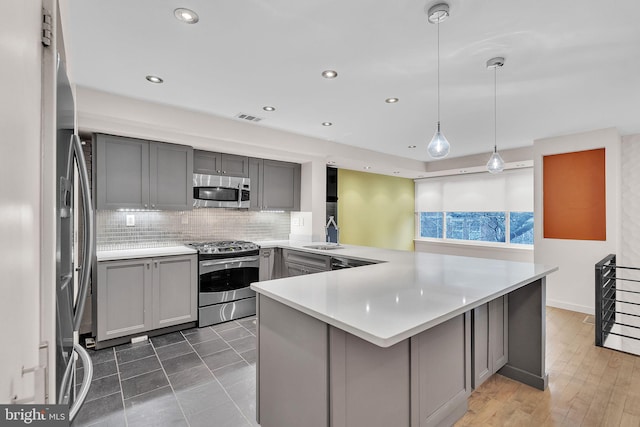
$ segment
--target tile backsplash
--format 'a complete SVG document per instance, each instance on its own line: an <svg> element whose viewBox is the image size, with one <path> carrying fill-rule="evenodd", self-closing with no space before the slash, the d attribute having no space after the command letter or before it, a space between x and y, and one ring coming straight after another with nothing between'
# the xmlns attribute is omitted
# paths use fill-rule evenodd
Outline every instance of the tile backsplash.
<svg viewBox="0 0 640 427"><path fill-rule="evenodd" d="M290 231L290 214L286 212L258 212L228 209L195 209L191 211L96 211L96 237L98 250L110 250L167 246L191 242L232 239L253 241L276 240L288 240ZM127 226L127 216L133 216L135 226Z"/></svg>

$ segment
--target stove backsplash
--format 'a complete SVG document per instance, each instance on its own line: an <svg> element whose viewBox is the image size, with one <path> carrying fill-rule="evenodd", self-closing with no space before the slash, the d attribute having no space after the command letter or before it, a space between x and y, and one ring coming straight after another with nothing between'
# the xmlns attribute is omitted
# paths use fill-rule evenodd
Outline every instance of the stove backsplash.
<svg viewBox="0 0 640 427"><path fill-rule="evenodd" d="M288 240L290 231L290 214L286 212L258 212L228 209L195 209L191 211L140 211L132 212L110 211L96 211L96 238L98 250L110 250L170 246L189 242L231 239L253 241L278 240ZM134 215L135 226L126 226L127 215Z"/></svg>

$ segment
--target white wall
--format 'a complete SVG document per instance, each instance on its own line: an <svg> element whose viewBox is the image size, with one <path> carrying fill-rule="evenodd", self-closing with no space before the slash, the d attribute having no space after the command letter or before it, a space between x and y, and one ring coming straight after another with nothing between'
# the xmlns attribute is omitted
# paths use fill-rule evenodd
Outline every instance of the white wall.
<svg viewBox="0 0 640 427"><path fill-rule="evenodd" d="M547 277L547 305L592 314L594 310L594 265L608 254L619 252L620 214L620 150L621 141L618 131L613 128L594 131L552 138L535 140L533 150L534 155L535 221L535 243L534 258L536 263L559 266L559 271ZM542 179L543 156L601 148L606 148L606 241L596 241L549 239L543 238L543 183Z"/></svg>
<svg viewBox="0 0 640 427"><path fill-rule="evenodd" d="M640 134L626 136L622 138L621 185L621 238L620 251L618 255L618 262L622 265L636 267L640 267L640 147Z"/></svg>
<svg viewBox="0 0 640 427"><path fill-rule="evenodd" d="M41 1L3 0L0 4L0 56L2 63L0 70L0 91L2 98L0 105L0 134L2 138L0 150L0 269L2 276L0 283L0 338L3 348L0 352L0 403L7 403L12 398L31 400L35 393L34 374L21 375L22 367L30 368L39 365L40 283L41 279L40 258L41 186L40 168L41 164L41 60L42 50L40 41Z"/></svg>

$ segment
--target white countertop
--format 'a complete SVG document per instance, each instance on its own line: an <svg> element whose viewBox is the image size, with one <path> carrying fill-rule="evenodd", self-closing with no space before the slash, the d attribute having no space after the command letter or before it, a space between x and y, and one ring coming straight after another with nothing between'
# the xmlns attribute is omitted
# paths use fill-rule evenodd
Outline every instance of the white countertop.
<svg viewBox="0 0 640 427"><path fill-rule="evenodd" d="M182 245L176 246L161 247L149 248L126 249L116 250L108 250L106 251L100 250L96 252L97 261L104 261L141 258L178 255L191 254L197 254L197 251L193 248Z"/></svg>
<svg viewBox="0 0 640 427"><path fill-rule="evenodd" d="M279 247L296 249L325 255L384 261L379 264L254 283L250 287L257 292L381 347L388 347L529 283L556 271L557 267L537 264L416 252L391 250L347 245L342 249L326 250L313 250L302 247L310 243L268 242L258 243L263 247Z"/></svg>

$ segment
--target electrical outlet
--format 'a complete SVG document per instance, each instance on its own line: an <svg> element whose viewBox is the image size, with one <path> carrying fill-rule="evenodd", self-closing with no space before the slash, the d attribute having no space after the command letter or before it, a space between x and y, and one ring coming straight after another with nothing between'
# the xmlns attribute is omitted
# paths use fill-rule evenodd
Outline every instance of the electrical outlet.
<svg viewBox="0 0 640 427"><path fill-rule="evenodd" d="M135 226L135 215L131 214L130 215L126 215L126 225L127 227L131 227Z"/></svg>

